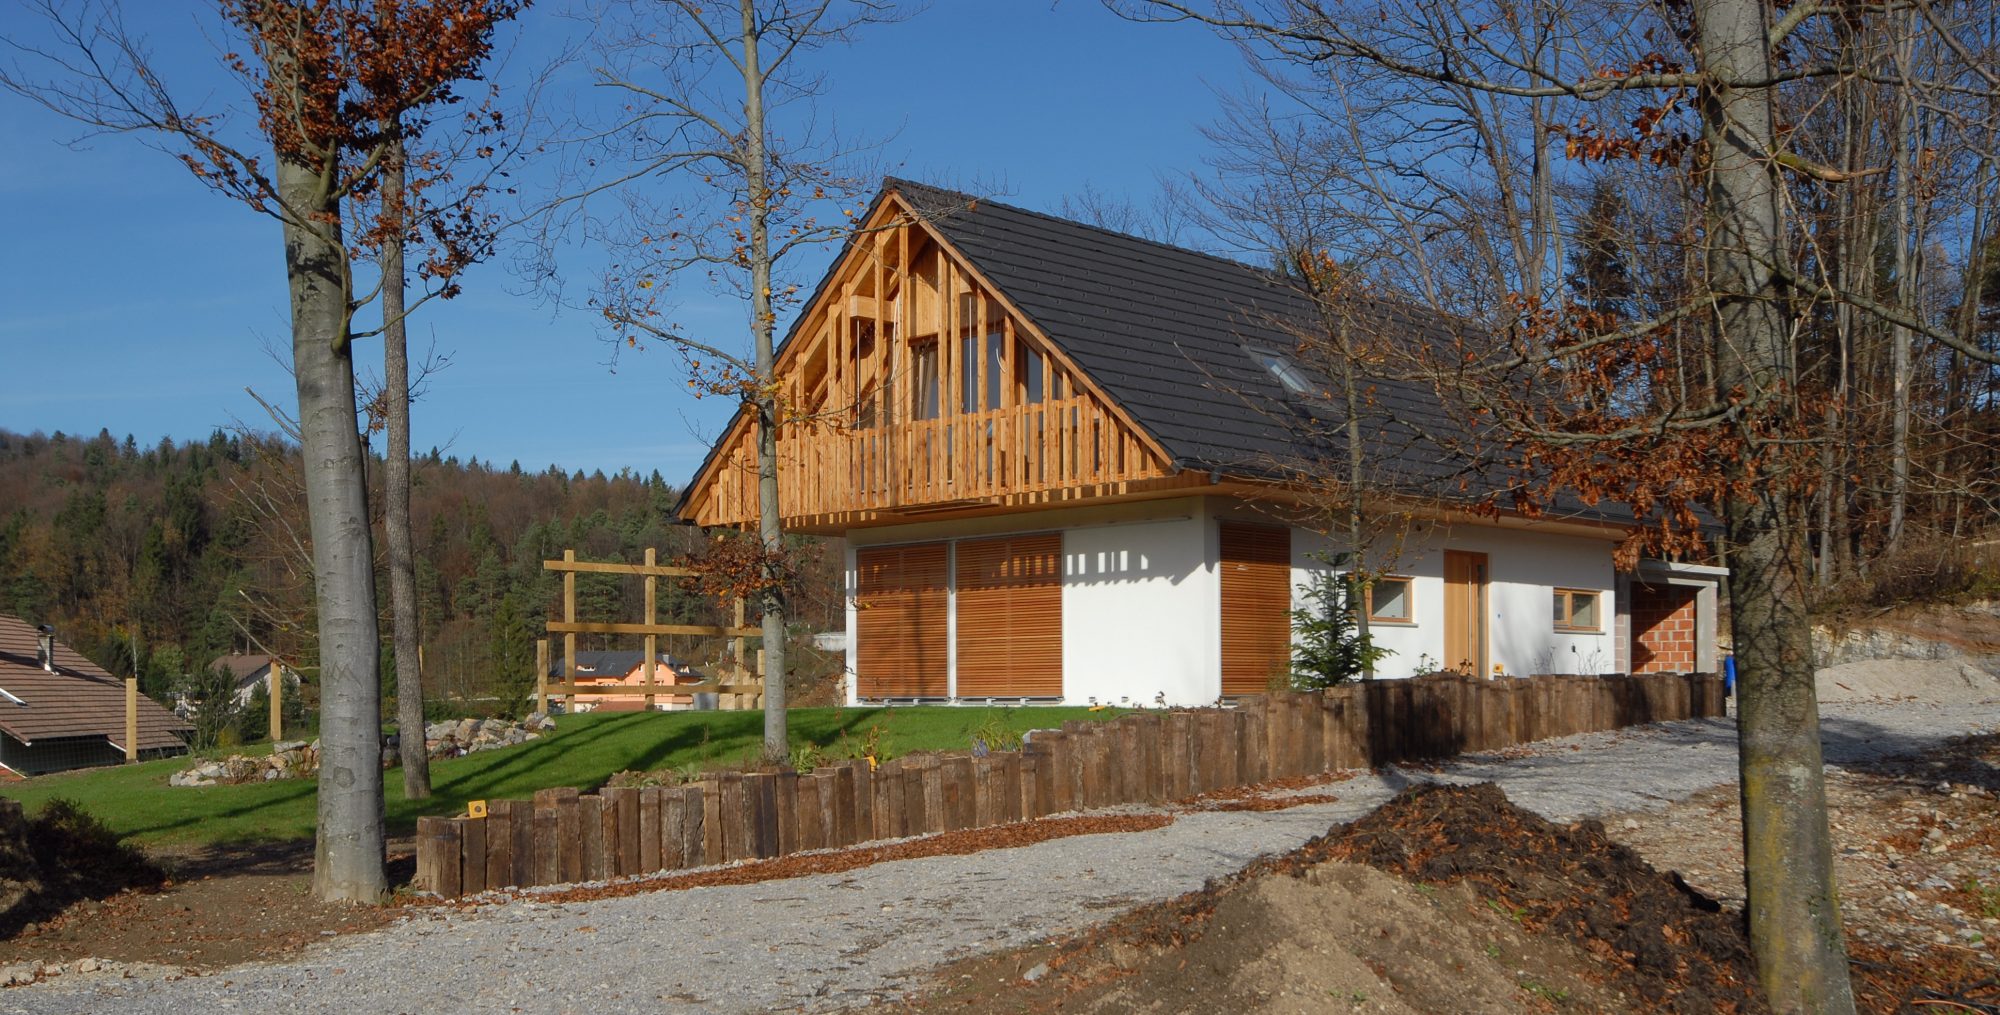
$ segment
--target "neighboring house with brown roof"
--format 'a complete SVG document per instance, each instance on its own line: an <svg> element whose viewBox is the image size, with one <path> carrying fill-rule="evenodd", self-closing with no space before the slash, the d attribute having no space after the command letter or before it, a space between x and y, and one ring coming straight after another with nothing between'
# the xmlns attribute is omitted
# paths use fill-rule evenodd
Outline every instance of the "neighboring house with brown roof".
<svg viewBox="0 0 2000 1015"><path fill-rule="evenodd" d="M124 682L28 622L0 614L0 765L25 776L125 761L126 705ZM143 695L138 700L138 749L142 759L185 754L191 725Z"/></svg>
<svg viewBox="0 0 2000 1015"><path fill-rule="evenodd" d="M298 687L299 679L298 674L270 655L232 653L217 658L210 663L210 669L223 668L231 674L235 694L240 704L248 704L259 686L268 688L273 665L282 674L288 691Z"/></svg>

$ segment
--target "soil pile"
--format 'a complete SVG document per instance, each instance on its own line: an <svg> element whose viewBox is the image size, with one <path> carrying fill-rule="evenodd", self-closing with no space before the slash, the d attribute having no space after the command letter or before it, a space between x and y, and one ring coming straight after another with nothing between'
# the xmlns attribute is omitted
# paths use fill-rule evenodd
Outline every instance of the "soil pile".
<svg viewBox="0 0 2000 1015"><path fill-rule="evenodd" d="M1603 961L1622 991L1666 1010L1681 1012L1752 1011L1763 1007L1741 918L1671 875L1660 873L1627 847L1611 840L1597 821L1561 826L1511 804L1496 785L1425 785L1409 789L1369 815L1301 848L1300 857L1360 862L1420 883L1466 884L1492 908L1534 932L1558 934Z"/></svg>
<svg viewBox="0 0 2000 1015"><path fill-rule="evenodd" d="M1560 1011L1763 1012L1741 919L1610 839L1596 821L1562 827L1511 804L1497 786L1415 786L1360 820L1168 903L1147 907L1065 942L969 960L939 971L935 990L887 1007L902 1012L1128 1012L1234 1011L1284 1015L1313 1012Z"/></svg>
<svg viewBox="0 0 2000 1015"><path fill-rule="evenodd" d="M136 850L124 844L107 827L69 801L52 800L32 819L26 819L17 801L0 800L0 938L12 937L28 924L60 912L71 904L86 899L103 899L128 889L157 887L165 881L165 874Z"/></svg>

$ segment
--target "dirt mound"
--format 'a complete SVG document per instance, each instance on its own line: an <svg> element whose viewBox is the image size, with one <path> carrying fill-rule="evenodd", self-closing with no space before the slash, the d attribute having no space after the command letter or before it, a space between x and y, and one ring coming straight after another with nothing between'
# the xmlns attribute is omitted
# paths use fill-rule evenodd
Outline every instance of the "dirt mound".
<svg viewBox="0 0 2000 1015"><path fill-rule="evenodd" d="M103 899L132 888L155 888L165 881L165 874L138 851L126 845L102 823L67 800L49 801L33 819L26 819L18 802L0 799L0 938L11 937L27 925L60 912L71 904L85 899Z"/></svg>
<svg viewBox="0 0 2000 1015"><path fill-rule="evenodd" d="M1362 819L1178 899L1142 909L1066 942L969 960L939 972L937 991L889 1007L897 1011L1262 1012L1601 1011L1764 1012L1740 918L1608 838L1597 822L1562 827L1512 805L1496 786L1424 786L1411 788Z"/></svg>
<svg viewBox="0 0 2000 1015"><path fill-rule="evenodd" d="M1591 981L1593 961L1558 940L1537 940L1516 925L1484 910L1468 888L1419 886L1359 864L1323 863L1291 876L1267 874L1215 894L1200 935L1180 949L1154 950L1128 974L1062 1006L1088 1012L1238 1012L1289 1015L1335 1011L1381 1012L1402 1015L1450 1011L1524 1011L1552 1004L1593 1012L1631 1009L1631 1001ZM1064 970L1088 980L1087 963Z"/></svg>
<svg viewBox="0 0 2000 1015"><path fill-rule="evenodd" d="M1753 962L1740 918L1672 876L1658 872L1628 848L1611 840L1595 820L1563 827L1511 804L1496 785L1472 786L1424 785L1407 790L1369 815L1301 848L1304 856L1364 863L1420 883L1467 884L1491 907L1535 932L1558 934L1606 962L1625 992L1672 1012L1761 1011Z"/></svg>
<svg viewBox="0 0 2000 1015"><path fill-rule="evenodd" d="M1967 659L1879 659L1850 662L1817 671L1817 692L1820 702L1831 702L1906 698L1936 703L1973 703L2000 699L2000 677Z"/></svg>

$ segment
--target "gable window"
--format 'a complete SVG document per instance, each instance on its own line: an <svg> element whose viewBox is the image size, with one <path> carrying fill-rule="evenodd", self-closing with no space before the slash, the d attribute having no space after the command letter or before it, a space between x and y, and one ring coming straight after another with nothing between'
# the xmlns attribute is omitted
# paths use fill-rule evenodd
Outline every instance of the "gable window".
<svg viewBox="0 0 2000 1015"><path fill-rule="evenodd" d="M911 345L911 366L914 384L912 412L915 420L936 420L940 414L939 394L940 390L938 343L934 340L913 341Z"/></svg>
<svg viewBox="0 0 2000 1015"><path fill-rule="evenodd" d="M1045 365L1043 358L1037 351L1031 348L1017 336L1017 344L1015 364L1015 384L1018 398L1021 403L1031 405L1043 402L1046 394Z"/></svg>
<svg viewBox="0 0 2000 1015"><path fill-rule="evenodd" d="M1556 589L1553 593L1554 617L1554 628L1561 631L1596 632L1601 630L1599 605L1600 593L1586 590Z"/></svg>
<svg viewBox="0 0 2000 1015"><path fill-rule="evenodd" d="M1392 576L1375 579L1369 586L1365 595L1370 623L1407 624L1413 623L1412 600L1413 583L1409 577Z"/></svg>

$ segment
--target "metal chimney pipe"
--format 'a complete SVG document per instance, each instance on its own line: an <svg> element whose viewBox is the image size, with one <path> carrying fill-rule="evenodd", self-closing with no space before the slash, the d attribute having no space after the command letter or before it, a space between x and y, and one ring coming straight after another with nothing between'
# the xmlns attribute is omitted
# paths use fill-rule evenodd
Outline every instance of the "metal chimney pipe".
<svg viewBox="0 0 2000 1015"><path fill-rule="evenodd" d="M43 624L38 626L38 634L39 662L44 670L51 673L55 672L53 657L54 640L55 630L51 625Z"/></svg>

